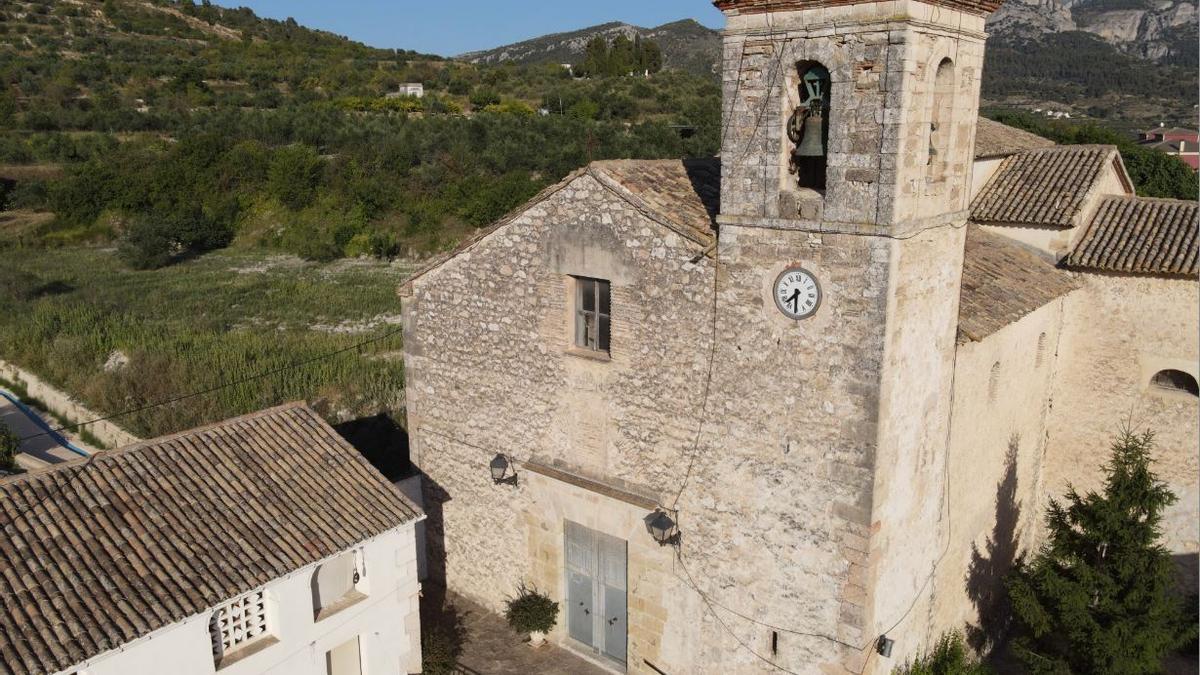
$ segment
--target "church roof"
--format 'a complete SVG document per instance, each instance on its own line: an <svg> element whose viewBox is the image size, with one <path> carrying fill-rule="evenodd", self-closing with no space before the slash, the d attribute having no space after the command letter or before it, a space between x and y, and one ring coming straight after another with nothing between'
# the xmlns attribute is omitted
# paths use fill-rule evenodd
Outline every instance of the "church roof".
<svg viewBox="0 0 1200 675"><path fill-rule="evenodd" d="M975 160L1000 158L1026 151L1054 146L1055 142L1032 133L980 116L977 121L975 147Z"/></svg>
<svg viewBox="0 0 1200 675"><path fill-rule="evenodd" d="M1087 230L1066 259L1067 266L1081 269L1140 274L1166 274L1196 276L1199 271L1200 243L1196 234L1200 224L1200 203L1188 201L1119 196L1104 197Z"/></svg>
<svg viewBox="0 0 1200 675"><path fill-rule="evenodd" d="M421 517L420 511L307 406L291 404L0 481L0 624L0 672L27 675L65 670L168 625L173 624Z"/></svg>
<svg viewBox="0 0 1200 675"><path fill-rule="evenodd" d="M497 222L479 230L453 250L431 261L403 282L402 289L459 254L471 249L484 238L511 222L535 205L548 199L574 181L586 175L596 179L612 193L648 217L706 250L716 239L716 216L719 211L720 197L721 165L719 158L680 160L617 160L597 161L569 175L562 181L548 188Z"/></svg>
<svg viewBox="0 0 1200 675"><path fill-rule="evenodd" d="M1087 199L1095 193L1106 170L1113 168L1124 183L1129 186L1129 180L1116 147L1109 145L1067 145L1027 151L1007 157L993 176L976 197L971 207L971 217L975 222L998 225L1069 228L1075 226Z"/></svg>
<svg viewBox="0 0 1200 675"><path fill-rule="evenodd" d="M668 221L690 238L707 246L713 242L715 234L715 221L720 205L721 167L719 158L693 160L621 160L594 162L590 168L592 173L609 187L618 191L624 198L648 213Z"/></svg>
<svg viewBox="0 0 1200 675"><path fill-rule="evenodd" d="M1069 272L1059 269L1051 262L1025 246L1004 236L986 232L977 225L970 225L967 233L960 301L959 342L979 341L1077 288L1079 284Z"/></svg>

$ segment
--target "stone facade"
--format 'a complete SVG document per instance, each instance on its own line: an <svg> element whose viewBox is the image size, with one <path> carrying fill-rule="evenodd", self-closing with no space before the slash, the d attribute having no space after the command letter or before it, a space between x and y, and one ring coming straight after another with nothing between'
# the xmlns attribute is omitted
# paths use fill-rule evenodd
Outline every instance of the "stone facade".
<svg viewBox="0 0 1200 675"><path fill-rule="evenodd" d="M1061 496L1070 482L1082 491L1100 489L1100 465L1106 460L1109 447L1122 423L1156 432L1155 469L1180 499L1166 516L1166 546L1184 562L1194 588L1200 517L1200 428L1200 399L1184 393L1161 390L1150 383L1156 372L1172 368L1199 377L1200 372L1200 288L1195 279L1084 273L1085 287L1068 297L1063 343L1054 390L1044 481L1049 495Z"/></svg>
<svg viewBox="0 0 1200 675"><path fill-rule="evenodd" d="M951 522L946 559L939 565L928 635L965 626L996 631L999 582L1018 555L1034 550L1045 536L1043 517L1050 498L1063 498L1069 483L1081 492L1101 489L1101 468L1122 425L1156 432L1155 471L1180 499L1166 514L1164 543L1177 559L1186 587L1196 586L1200 507L1198 422L1200 399L1187 393L1162 390L1150 384L1155 372L1172 368L1197 376L1200 348L1195 328L1200 322L1200 289L1194 279L1080 273L1081 287L981 340L962 344L957 352L953 424L948 469Z"/></svg>
<svg viewBox="0 0 1200 675"><path fill-rule="evenodd" d="M1060 377L1058 359L1067 300L1061 297L980 341L960 344L956 357L952 432L946 464L946 479L949 485L944 559L938 564L927 623L927 635L935 636L946 630L968 628L968 636L978 649L991 646L976 633L981 628L993 633L1000 621L1003 576L1021 553L1035 549L1044 511L1043 466L1046 454L1054 382Z"/></svg>
<svg viewBox="0 0 1200 675"><path fill-rule="evenodd" d="M778 12L740 13L731 1L724 56L725 132L718 216L692 202L688 226L660 213L672 196L621 181L664 182L662 164L617 176L599 163L571 177L403 287L409 422L414 462L424 471L431 575L496 611L525 582L563 603L568 597L566 529L574 524L622 542L626 550L627 657L602 663L617 671L683 673L885 673L947 630L984 621L1004 563L1019 546L1032 546L1054 464L1058 377L1085 348L1082 292L1044 305L980 342L956 345L985 18L947 3L904 2L792 4ZM799 63L828 67L832 82L827 185L822 192L800 187L788 171L790 144L783 127L796 101ZM575 283L579 277L611 282L611 350L600 354L574 348ZM818 278L824 297L814 317L794 322L776 309L773 287L781 272L799 265ZM677 548L658 546L643 521L659 508L672 514L683 534ZM516 466L517 485L494 483L487 464L500 453ZM579 650L562 619L549 638ZM883 634L897 643L890 660L874 654ZM701 188L693 175L677 195L694 201ZM1182 344L1170 358L1195 359L1196 345Z"/></svg>

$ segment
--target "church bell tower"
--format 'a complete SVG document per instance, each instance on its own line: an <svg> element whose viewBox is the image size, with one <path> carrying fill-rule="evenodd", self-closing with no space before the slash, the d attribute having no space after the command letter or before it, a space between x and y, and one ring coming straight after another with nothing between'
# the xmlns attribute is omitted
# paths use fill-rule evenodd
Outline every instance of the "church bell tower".
<svg viewBox="0 0 1200 675"><path fill-rule="evenodd" d="M780 520L801 522L772 554L818 582L795 585L786 570L776 582L811 615L829 619L797 624L837 639L813 644L813 653L786 662L803 672L885 672L920 650L938 632L934 572L949 534L944 508L959 298L987 15L999 6L998 0L868 1L846 0L715 0L728 19L724 34L722 175L718 254L722 348L729 349L718 402L734 429L752 419L761 450L744 441L724 451L753 454L790 487ZM890 657L865 658L885 635ZM787 616L787 608L765 607L764 616Z"/></svg>
<svg viewBox="0 0 1200 675"><path fill-rule="evenodd" d="M717 0L716 5L727 14L723 59L724 126L722 214L726 220L767 219L805 227L902 234L940 219L960 217L967 207L974 131L983 58L985 18L1001 4L994 0L941 0L937 2L847 2L843 0Z"/></svg>

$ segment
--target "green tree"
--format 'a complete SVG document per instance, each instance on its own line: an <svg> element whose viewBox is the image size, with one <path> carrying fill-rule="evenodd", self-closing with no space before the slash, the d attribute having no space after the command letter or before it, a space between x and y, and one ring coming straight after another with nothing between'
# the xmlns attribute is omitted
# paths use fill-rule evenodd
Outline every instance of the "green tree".
<svg viewBox="0 0 1200 675"><path fill-rule="evenodd" d="M20 445L20 437L5 424L0 421L0 470L11 473L21 471L16 462L16 458Z"/></svg>
<svg viewBox="0 0 1200 675"><path fill-rule="evenodd" d="M607 40L601 36L596 36L589 41L585 48L584 60L580 68L583 74L590 76L603 76L609 74L609 46Z"/></svg>
<svg viewBox="0 0 1200 675"><path fill-rule="evenodd" d="M1082 496L1069 487L1065 503L1052 499L1047 516L1049 540L1029 563L1020 562L1007 581L1017 629L1014 650L1034 674L1129 675L1160 672L1164 655L1194 639L1197 627L1185 618L1182 602L1174 589L1174 567L1168 552L1160 543L1162 512L1177 499L1150 469L1153 433L1136 433L1125 429L1113 444L1102 493L1090 492Z"/></svg>
<svg viewBox="0 0 1200 675"><path fill-rule="evenodd" d="M322 173L323 165L322 159L312 147L302 144L294 144L279 149L275 152L268 170L268 182L270 193L286 206L294 210L299 210L311 204L315 197Z"/></svg>
<svg viewBox="0 0 1200 675"><path fill-rule="evenodd" d="M231 224L232 214L221 214L225 217L214 217L205 213L198 205L164 215L148 215L135 217L130 224L119 246L120 256L134 269L153 269L165 266L183 256L200 253L226 246L233 240L233 230Z"/></svg>

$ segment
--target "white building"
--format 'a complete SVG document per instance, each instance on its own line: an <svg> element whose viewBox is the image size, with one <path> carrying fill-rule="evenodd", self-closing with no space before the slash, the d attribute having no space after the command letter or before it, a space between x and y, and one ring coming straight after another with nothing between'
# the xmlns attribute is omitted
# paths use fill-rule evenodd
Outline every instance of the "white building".
<svg viewBox="0 0 1200 675"><path fill-rule="evenodd" d="M420 634L414 525L425 516L317 415L303 404L293 404L0 481L0 571L6 590L0 594L0 673L104 675L174 674L386 675L420 671Z"/></svg>
<svg viewBox="0 0 1200 675"><path fill-rule="evenodd" d="M422 83L405 83L398 86L398 91L388 93L385 98L392 99L406 97L424 98L424 88Z"/></svg>

